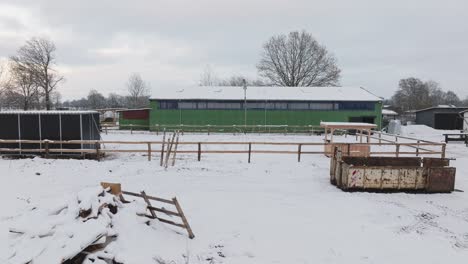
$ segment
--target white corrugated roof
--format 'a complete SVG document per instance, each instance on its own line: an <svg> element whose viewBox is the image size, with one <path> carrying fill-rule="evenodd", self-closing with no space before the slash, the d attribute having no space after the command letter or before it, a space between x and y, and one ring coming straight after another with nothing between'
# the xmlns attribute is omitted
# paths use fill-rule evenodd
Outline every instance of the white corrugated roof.
<svg viewBox="0 0 468 264"><path fill-rule="evenodd" d="M0 111L0 114L67 114L71 115L76 114L98 114L98 112L96 111L75 111L59 110L61 111L55 110L48 110L50 111L42 110L31 110L27 111L19 110L9 110L7 111Z"/></svg>
<svg viewBox="0 0 468 264"><path fill-rule="evenodd" d="M385 115L398 115L398 113L392 110L386 109L382 109L382 114Z"/></svg>
<svg viewBox="0 0 468 264"><path fill-rule="evenodd" d="M360 87L264 87L255 87L249 86L247 89L247 100L280 100L303 101L381 101L381 98ZM183 88L173 89L168 88L164 89L156 89L153 94L156 95L151 99L163 99L188 100L192 99L197 100L244 100L244 89L240 86L192 86Z"/></svg>

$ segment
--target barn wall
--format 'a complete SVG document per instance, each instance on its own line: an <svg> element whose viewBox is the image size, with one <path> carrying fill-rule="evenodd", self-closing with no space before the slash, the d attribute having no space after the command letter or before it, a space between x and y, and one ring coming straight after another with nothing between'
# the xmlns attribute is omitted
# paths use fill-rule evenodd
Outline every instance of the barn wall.
<svg viewBox="0 0 468 264"><path fill-rule="evenodd" d="M321 121L349 122L351 117L374 116L374 122L380 129L382 118L381 110L383 104L377 102L373 111L336 110L332 111L306 110L302 111L298 110L247 110L247 125L281 125L302 126L313 125L318 126ZM169 125L177 125L181 124L188 125L244 125L244 110L199 110L159 109L157 100L152 100L150 103L152 109L150 113L150 125L153 126L160 124Z"/></svg>
<svg viewBox="0 0 468 264"><path fill-rule="evenodd" d="M137 130L148 130L149 124L150 109L144 110L143 110L121 111L119 115L119 125L120 129L124 129L124 130L132 128L132 129Z"/></svg>
<svg viewBox="0 0 468 264"><path fill-rule="evenodd" d="M422 111L416 112L416 124L426 125L435 128L435 115L438 113L450 113L456 115L457 115L462 111L468 109L466 108L432 108L434 109L430 109Z"/></svg>

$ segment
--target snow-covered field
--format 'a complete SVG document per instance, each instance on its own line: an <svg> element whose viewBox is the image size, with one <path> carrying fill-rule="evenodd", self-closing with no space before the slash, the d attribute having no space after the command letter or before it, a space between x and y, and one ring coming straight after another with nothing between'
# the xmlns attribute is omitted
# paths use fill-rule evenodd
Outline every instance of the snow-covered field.
<svg viewBox="0 0 468 264"><path fill-rule="evenodd" d="M148 226L141 221L133 226L125 226L126 222L120 218L121 230L130 230L108 246L126 263L157 263L156 258L167 263L397 263L468 263L468 192L454 192L450 194L362 193L346 193L329 184L329 159L322 155L304 155L298 164L296 155L278 155L256 154L249 165L245 154L220 155L210 154L203 156L201 162L196 161L196 155L178 155L176 165L166 170L160 166L157 154L150 163L142 154L113 154L99 162L91 160L58 160L37 158L16 160L0 159L1 204L0 219L0 263L7 263L14 250L18 237L8 231L24 211L32 207L52 207L74 197L80 190L97 185L102 181L122 183L123 189L137 192L144 189L148 194L169 198L177 196L196 236L193 240L188 239L184 231L154 222ZM320 142L323 137L302 135L200 135L186 134L180 139L186 141L259 141ZM452 143L447 146L447 156L457 159L451 162L457 169L456 189L468 191L468 148L461 144ZM161 135L115 132L103 136L105 140L161 140ZM405 134L441 142L441 132L413 127L405 130ZM39 224L31 221L32 227Z"/></svg>

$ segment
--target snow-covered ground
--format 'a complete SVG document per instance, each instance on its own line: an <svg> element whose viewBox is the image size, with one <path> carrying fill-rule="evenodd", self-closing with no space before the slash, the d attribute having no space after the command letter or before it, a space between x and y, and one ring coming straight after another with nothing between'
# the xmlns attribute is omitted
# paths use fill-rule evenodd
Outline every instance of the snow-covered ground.
<svg viewBox="0 0 468 264"><path fill-rule="evenodd" d="M245 154L203 155L201 162L197 162L195 154L178 155L176 165L166 170L160 166L157 154L150 163L143 154L112 154L101 161L85 160L23 159L19 160L0 159L1 204L0 219L0 263L7 263L12 253L17 236L9 233L9 229L26 209L33 207L51 207L73 197L84 188L95 186L102 181L122 183L123 189L137 192L144 189L148 194L169 198L177 196L196 236L193 240L188 239L184 231L154 222L149 226L142 223L130 227L124 219L115 220L121 230L130 230L108 246L126 263L157 263L156 259L171 263L400 263L465 263L468 259L468 192L454 192L450 194L362 193L346 193L329 184L329 159L322 155L304 155L298 164L296 155L279 155L255 154L250 165ZM186 141L253 141L320 142L323 137L303 135L226 135L186 134L180 139ZM456 189L468 191L468 148L461 144L452 143L447 146L447 156L457 159L451 162L457 169ZM161 135L138 132L133 134L118 131L103 136L105 140L161 140ZM406 135L442 142L441 132L414 127L405 129Z"/></svg>

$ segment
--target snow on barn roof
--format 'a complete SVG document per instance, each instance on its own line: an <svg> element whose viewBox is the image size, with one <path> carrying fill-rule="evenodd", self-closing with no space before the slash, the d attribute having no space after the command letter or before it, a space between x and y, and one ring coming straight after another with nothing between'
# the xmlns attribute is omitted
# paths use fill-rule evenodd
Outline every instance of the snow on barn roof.
<svg viewBox="0 0 468 264"><path fill-rule="evenodd" d="M381 101L383 99L360 87L265 87L267 86L257 87L249 86L247 89L247 100L277 100L300 101ZM203 100L244 100L244 90L242 86L193 86L179 89L162 89L155 91L156 96L151 99L153 100Z"/></svg>
<svg viewBox="0 0 468 264"><path fill-rule="evenodd" d="M26 115L31 114L31 115L42 114L44 115L49 114L65 114L72 115L77 114L75 115L82 114L98 114L98 112L96 111L83 111L55 110L48 110L50 111L42 110L32 110L28 111L18 110L9 110L5 111L0 111L0 114L22 114Z"/></svg>

